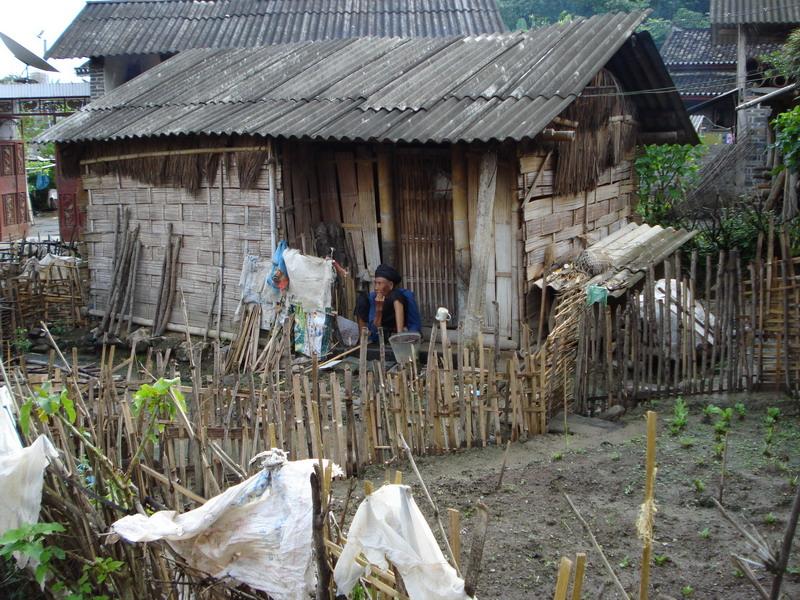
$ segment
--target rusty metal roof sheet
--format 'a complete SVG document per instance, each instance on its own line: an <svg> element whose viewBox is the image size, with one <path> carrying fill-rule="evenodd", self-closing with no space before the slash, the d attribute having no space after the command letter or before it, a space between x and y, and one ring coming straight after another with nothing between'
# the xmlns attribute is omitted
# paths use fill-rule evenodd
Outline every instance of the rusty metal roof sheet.
<svg viewBox="0 0 800 600"><path fill-rule="evenodd" d="M789 24L800 23L800 3L796 0L711 0L710 7L710 18L712 25L765 24Z"/></svg>
<svg viewBox="0 0 800 600"><path fill-rule="evenodd" d="M312 0L115 0L89 2L48 51L46 56L54 58L93 57L129 54L172 53L194 48L219 48L250 47L303 41L360 37L432 37L470 35L507 31L494 0Z"/></svg>
<svg viewBox="0 0 800 600"><path fill-rule="evenodd" d="M681 142L692 142L697 138L677 93L663 90L673 85L648 33L633 34L645 14L606 14L532 32L435 39L368 38L311 42L246 49L199 49L183 52L116 89L50 129L43 138L62 142L196 134L245 134L316 139L438 143L461 141L520 140L534 137L575 99L599 70L607 65L618 77L625 91L650 90L632 97L639 106L644 130L681 130Z"/></svg>

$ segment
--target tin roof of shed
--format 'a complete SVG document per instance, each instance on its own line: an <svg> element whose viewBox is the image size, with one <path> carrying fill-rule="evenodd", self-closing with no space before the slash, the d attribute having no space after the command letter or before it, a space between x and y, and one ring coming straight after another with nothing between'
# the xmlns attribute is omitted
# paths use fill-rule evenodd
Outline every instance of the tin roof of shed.
<svg viewBox="0 0 800 600"><path fill-rule="evenodd" d="M520 140L533 138L577 97L601 68L610 68L639 107L639 119L645 131L679 131L679 144L697 141L693 127L648 32L634 34L645 13L607 14L532 31L464 38L373 38L312 42L247 49L200 49L183 52L107 94L47 131L42 139L64 142L194 134L221 135L234 134L317 139L437 143L463 141Z"/></svg>

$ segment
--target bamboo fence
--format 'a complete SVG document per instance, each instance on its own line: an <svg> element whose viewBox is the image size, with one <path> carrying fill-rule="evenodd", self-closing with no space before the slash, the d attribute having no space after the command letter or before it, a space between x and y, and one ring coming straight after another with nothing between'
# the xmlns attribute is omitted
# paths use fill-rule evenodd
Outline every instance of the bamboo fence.
<svg viewBox="0 0 800 600"><path fill-rule="evenodd" d="M800 258L792 256L789 235L771 227L765 239L759 239L757 255L745 264L735 250L706 257L704 265L700 265L697 253L692 253L687 266L678 252L659 265L651 265L647 271L642 291L630 293L625 303L604 306L596 304L583 310L577 360L583 368L576 370L574 383L576 410L590 414L616 404L632 405L647 398L767 389L780 389L794 394L800 386L800 364L796 359L800 346ZM665 279L663 299L656 300L653 292L657 279ZM704 281L697 276L699 271L705 271Z"/></svg>

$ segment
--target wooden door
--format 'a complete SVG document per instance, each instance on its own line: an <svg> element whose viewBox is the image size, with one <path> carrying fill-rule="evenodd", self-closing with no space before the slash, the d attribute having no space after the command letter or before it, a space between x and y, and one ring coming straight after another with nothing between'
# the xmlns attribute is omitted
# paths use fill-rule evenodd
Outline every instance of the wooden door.
<svg viewBox="0 0 800 600"><path fill-rule="evenodd" d="M0 238L4 241L18 239L28 234L29 220L23 141L3 140L0 143L0 203Z"/></svg>
<svg viewBox="0 0 800 600"><path fill-rule="evenodd" d="M403 286L413 291L416 297L424 325L431 325L438 306L446 306L453 316L452 323L457 323L455 251L453 235L452 190L449 153L397 154L394 167L397 231L399 238L400 262L399 269L403 277Z"/></svg>
<svg viewBox="0 0 800 600"><path fill-rule="evenodd" d="M79 240L84 230L86 217L86 207L80 202L81 188L81 178L69 178L62 176L57 168L56 181L58 196L59 230L62 241L73 242Z"/></svg>

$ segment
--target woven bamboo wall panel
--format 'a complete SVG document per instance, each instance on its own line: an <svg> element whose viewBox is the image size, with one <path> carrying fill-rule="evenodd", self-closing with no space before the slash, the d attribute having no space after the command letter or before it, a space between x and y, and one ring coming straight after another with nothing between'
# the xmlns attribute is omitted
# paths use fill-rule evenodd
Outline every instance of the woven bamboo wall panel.
<svg viewBox="0 0 800 600"><path fill-rule="evenodd" d="M542 152L522 155L519 160L518 198L521 203L527 196L528 200L523 207L525 242L524 246L527 280L532 281L540 276L545 266L544 261L549 248L555 261L563 261L579 253L587 243L604 237L626 223L631 214L631 204L634 187L630 160L625 160L601 173L596 188L576 194L553 196L553 186L555 158Z"/></svg>
<svg viewBox="0 0 800 600"><path fill-rule="evenodd" d="M157 187L113 174L103 175L87 174L82 180L88 192L87 231L85 237L89 251L90 273L90 305L103 311L108 303L112 277L117 209L119 205L127 207L131 226L138 223L141 246L133 306L135 317L150 319L154 318L162 281L164 253L167 242L167 224L172 223L173 235L183 236L178 263L177 288L183 289L190 326L206 327L209 309L216 303L212 291L222 274L222 331L235 331L233 319L240 295L238 284L244 256L250 253L269 259L271 246L269 177L266 166L259 173L256 189L240 190L234 159L226 165L225 176L217 178L213 187L209 188L206 180L196 192L180 188ZM184 324L180 294L176 294L169 321L174 324ZM279 187L276 191L276 203L281 203Z"/></svg>

